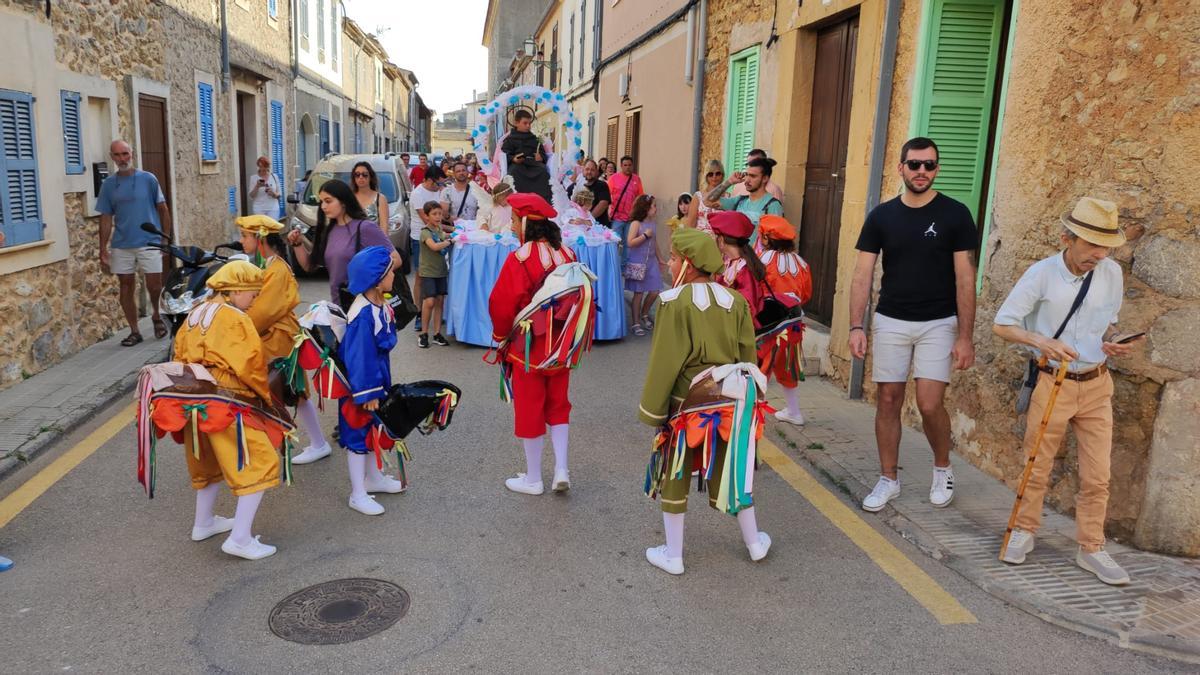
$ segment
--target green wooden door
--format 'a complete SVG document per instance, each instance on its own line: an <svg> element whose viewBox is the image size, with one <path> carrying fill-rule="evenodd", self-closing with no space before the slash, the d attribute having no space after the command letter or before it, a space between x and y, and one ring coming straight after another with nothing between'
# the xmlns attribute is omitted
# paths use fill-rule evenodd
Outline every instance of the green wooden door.
<svg viewBox="0 0 1200 675"><path fill-rule="evenodd" d="M725 144L725 162L727 174L742 169L747 154L754 146L754 136L757 102L759 65L759 52L756 46L739 52L731 58L729 74L728 109Z"/></svg>
<svg viewBox="0 0 1200 675"><path fill-rule="evenodd" d="M923 52L923 76L917 87L919 100L915 113L917 134L932 138L939 146L941 166L935 188L964 203L978 223L984 175L988 156L987 144L992 115L1004 13L1004 0L932 0L933 4Z"/></svg>

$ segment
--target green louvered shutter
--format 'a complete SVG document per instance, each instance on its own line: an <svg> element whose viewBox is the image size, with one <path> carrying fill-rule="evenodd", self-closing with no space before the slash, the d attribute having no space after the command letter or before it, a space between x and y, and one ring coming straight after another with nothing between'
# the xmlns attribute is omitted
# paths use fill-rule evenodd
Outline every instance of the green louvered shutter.
<svg viewBox="0 0 1200 675"><path fill-rule="evenodd" d="M1004 0L935 0L924 54L925 76L919 84L918 134L932 138L939 146L941 168L934 187L968 206L978 223L983 179L988 151L987 142L994 98L1004 7Z"/></svg>
<svg viewBox="0 0 1200 675"><path fill-rule="evenodd" d="M746 154L754 147L754 132L756 117L759 65L759 55L757 46L736 54L730 61L729 111L726 129L726 170L731 173L742 168Z"/></svg>

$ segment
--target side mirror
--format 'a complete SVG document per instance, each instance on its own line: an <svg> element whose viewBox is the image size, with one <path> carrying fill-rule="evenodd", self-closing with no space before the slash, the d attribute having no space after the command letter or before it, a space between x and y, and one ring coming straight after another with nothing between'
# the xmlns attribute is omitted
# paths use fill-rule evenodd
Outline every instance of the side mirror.
<svg viewBox="0 0 1200 675"><path fill-rule="evenodd" d="M296 205L301 203L299 196L295 193L286 196L286 202L290 204Z"/></svg>

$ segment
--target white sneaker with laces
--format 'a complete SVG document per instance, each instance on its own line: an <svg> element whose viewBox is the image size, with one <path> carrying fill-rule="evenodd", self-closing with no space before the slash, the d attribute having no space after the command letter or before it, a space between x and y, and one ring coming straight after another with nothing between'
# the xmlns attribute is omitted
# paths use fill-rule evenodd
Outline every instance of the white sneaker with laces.
<svg viewBox="0 0 1200 675"><path fill-rule="evenodd" d="M243 545L238 544L230 538L226 539L222 546L222 551L230 555L243 558L249 560L258 560L272 555L277 551L276 547L261 543L260 536L254 536L247 544Z"/></svg>
<svg viewBox="0 0 1200 675"><path fill-rule="evenodd" d="M883 509L888 502L900 494L900 481L890 479L885 476L881 476L871 493L862 501L862 508L869 512L877 512Z"/></svg>
<svg viewBox="0 0 1200 675"><path fill-rule="evenodd" d="M947 506L953 500L954 492L954 477L951 467L937 467L935 466L933 470L933 477L930 492L930 502L934 507L941 508Z"/></svg>
<svg viewBox="0 0 1200 675"><path fill-rule="evenodd" d="M666 545L646 549L646 558L649 563L658 568L672 575L680 575L684 573L684 567L682 557L674 558L668 557L666 551Z"/></svg>
<svg viewBox="0 0 1200 675"><path fill-rule="evenodd" d="M561 471L556 469L554 479L552 485L552 490L555 492L564 492L569 490L570 488L569 472L565 470Z"/></svg>
<svg viewBox="0 0 1200 675"><path fill-rule="evenodd" d="M386 475L368 475L364 481L364 487L368 493L381 493L396 494L404 492L407 488L400 480Z"/></svg>
<svg viewBox="0 0 1200 675"><path fill-rule="evenodd" d="M534 496L544 494L544 489L543 482L540 480L534 483L528 482L525 473L519 473L514 477L506 480L505 484L508 489L515 492Z"/></svg>
<svg viewBox="0 0 1200 675"><path fill-rule="evenodd" d="M771 539L767 533L760 531L758 534L758 541L748 547L749 553L752 561L759 561L766 557L772 542Z"/></svg>
<svg viewBox="0 0 1200 675"><path fill-rule="evenodd" d="M349 507L354 510L365 515L382 515L385 511L384 507L376 502L373 496L368 495L360 498L350 497L348 501Z"/></svg>
<svg viewBox="0 0 1200 675"><path fill-rule="evenodd" d="M291 461L293 465L299 465L311 463L331 455L331 446L327 443L321 446L308 446L300 453L292 457Z"/></svg>
<svg viewBox="0 0 1200 675"><path fill-rule="evenodd" d="M793 414L785 410L780 410L775 413L776 420L798 426L805 426L805 420L803 414L800 412Z"/></svg>
<svg viewBox="0 0 1200 675"><path fill-rule="evenodd" d="M1130 579L1125 570L1118 565L1106 551L1102 549L1093 553L1087 553L1081 547L1077 553L1076 561L1078 566L1096 575L1099 580L1106 584L1116 586L1129 584Z"/></svg>
<svg viewBox="0 0 1200 675"><path fill-rule="evenodd" d="M1025 530L1018 528L1014 528L1010 537L1008 545L1002 557L1002 561L1010 564L1017 565L1022 563L1026 560L1026 555L1034 550L1035 540L1033 534Z"/></svg>
<svg viewBox="0 0 1200 675"><path fill-rule="evenodd" d="M193 527L191 534L191 540L197 542L202 541L217 534L230 531L233 527L234 522L233 519L226 518L219 516L214 516L212 524L206 527Z"/></svg>

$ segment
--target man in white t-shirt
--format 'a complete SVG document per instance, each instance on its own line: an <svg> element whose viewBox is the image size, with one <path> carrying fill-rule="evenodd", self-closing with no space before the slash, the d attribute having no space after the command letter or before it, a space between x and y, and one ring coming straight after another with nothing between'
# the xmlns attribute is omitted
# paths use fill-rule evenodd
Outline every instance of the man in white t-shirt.
<svg viewBox="0 0 1200 675"><path fill-rule="evenodd" d="M446 178L438 165L429 165L425 171L422 182L413 189L409 196L409 206L411 215L410 228L410 264L414 274L413 294L415 303L420 307L421 297L419 263L421 251L420 235L423 228L424 219L423 208L427 202L443 202L440 183ZM421 333L421 320L419 316L414 322L415 330Z"/></svg>
<svg viewBox="0 0 1200 675"><path fill-rule="evenodd" d="M453 181L443 189L440 200L446 207L446 215L451 221L464 220L476 220L479 207L478 201L470 188L470 175L465 162L461 160L454 162L453 171Z"/></svg>
<svg viewBox="0 0 1200 675"><path fill-rule="evenodd" d="M257 161L258 170L248 178L249 193L252 213L256 215L265 215L275 219L279 219L279 199L281 192L281 187L276 176L271 170L270 160L264 156L260 156Z"/></svg>

